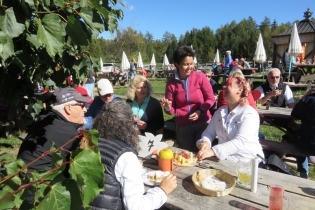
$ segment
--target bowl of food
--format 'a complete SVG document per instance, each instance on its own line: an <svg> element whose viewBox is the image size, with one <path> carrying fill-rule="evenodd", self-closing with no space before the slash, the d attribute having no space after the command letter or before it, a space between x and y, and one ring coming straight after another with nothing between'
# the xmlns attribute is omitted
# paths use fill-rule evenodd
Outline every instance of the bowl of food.
<svg viewBox="0 0 315 210"><path fill-rule="evenodd" d="M174 152L174 162L177 166L186 167L191 167L197 165L197 157L191 152L185 151L182 151L178 152Z"/></svg>
<svg viewBox="0 0 315 210"><path fill-rule="evenodd" d="M198 191L206 195L212 196L215 197L219 197L227 195L233 190L236 184L236 181L234 177L228 173L225 172L220 170L210 169L203 169L193 174L192 179L193 182Z"/></svg>

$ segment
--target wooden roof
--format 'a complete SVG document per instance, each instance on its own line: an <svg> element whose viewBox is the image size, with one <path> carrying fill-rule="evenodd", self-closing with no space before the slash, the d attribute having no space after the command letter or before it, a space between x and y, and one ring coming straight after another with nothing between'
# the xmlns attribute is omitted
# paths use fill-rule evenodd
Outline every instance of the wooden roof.
<svg viewBox="0 0 315 210"><path fill-rule="evenodd" d="M295 25L297 25L297 29L299 34L312 33L314 33L315 31L315 22L309 19L312 16L313 12L311 12L309 8L308 9L304 14L305 19L303 20L302 20ZM283 36L287 36L291 35L292 29L293 31L293 25L291 28L284 32L276 36L272 36L274 37Z"/></svg>

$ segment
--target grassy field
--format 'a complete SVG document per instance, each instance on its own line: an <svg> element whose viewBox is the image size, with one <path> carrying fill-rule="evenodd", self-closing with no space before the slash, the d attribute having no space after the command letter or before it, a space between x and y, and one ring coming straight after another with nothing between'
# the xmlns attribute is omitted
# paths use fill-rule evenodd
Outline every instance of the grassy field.
<svg viewBox="0 0 315 210"><path fill-rule="evenodd" d="M14 160L17 154L21 140L17 139L18 133L16 133L7 139L3 138L0 138L0 163L3 164L10 161ZM270 140L281 141L284 134L283 132L271 126L262 125L260 128L260 132L265 135L265 138ZM153 97L158 98L164 97L165 86L166 84L166 79L163 80L159 79L150 79L155 92ZM125 86L116 85L114 90L115 94L125 98L126 93L127 89L127 85ZM313 164L310 168L310 178L315 181L315 167ZM255 89L265 80L263 79L258 80L256 78L253 85ZM294 96L304 94L305 90L299 89L294 91ZM164 113L164 119L167 120L173 118L173 116ZM223 88L219 86L219 91ZM95 95L97 95L97 91L96 93Z"/></svg>

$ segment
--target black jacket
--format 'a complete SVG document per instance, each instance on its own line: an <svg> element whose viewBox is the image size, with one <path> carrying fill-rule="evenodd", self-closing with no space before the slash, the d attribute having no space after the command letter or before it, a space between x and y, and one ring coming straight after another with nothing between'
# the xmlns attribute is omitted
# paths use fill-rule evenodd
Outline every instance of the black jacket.
<svg viewBox="0 0 315 210"><path fill-rule="evenodd" d="M141 120L147 123L147 126L145 130L140 130L140 131L142 135L146 132L152 133L154 135L158 134L155 132L164 127L164 118L162 109L161 105L158 100L152 97L151 96L146 109L143 115L140 120ZM132 106L132 102L129 98L125 101Z"/></svg>
<svg viewBox="0 0 315 210"><path fill-rule="evenodd" d="M115 166L120 156L126 152L132 152L137 156L137 151L130 145L122 141L118 140L108 140L101 138L99 141L99 147L101 155L101 161L104 166L105 170L105 178L104 191L99 194L90 204L93 210L105 210L109 209L114 210L119 210L124 209L123 198L122 199L121 186L119 180L117 180L115 173Z"/></svg>
<svg viewBox="0 0 315 210"><path fill-rule="evenodd" d="M54 147L57 148L61 146L74 137L79 134L77 130L82 124L73 123L68 121L63 115L56 111L52 110L50 113L43 118L37 121L31 128L27 136L23 142L21 146L18 154L18 158L20 158L27 164L40 156L45 152L50 150L54 143ZM52 164L52 159L51 155L47 155L34 163L28 168L29 171L38 170L47 170L51 168ZM76 149L79 145L80 139L78 139L64 146L64 149L70 151ZM69 154L69 152L63 150L61 152L62 156L67 157Z"/></svg>

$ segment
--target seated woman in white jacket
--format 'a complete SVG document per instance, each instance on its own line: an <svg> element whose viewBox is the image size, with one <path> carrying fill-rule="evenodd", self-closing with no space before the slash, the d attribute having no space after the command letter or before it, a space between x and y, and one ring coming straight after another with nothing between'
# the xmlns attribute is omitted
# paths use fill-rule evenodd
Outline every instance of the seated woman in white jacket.
<svg viewBox="0 0 315 210"><path fill-rule="evenodd" d="M248 104L247 97L250 90L250 86L246 80L238 77L230 77L227 81L226 86L223 87L224 94L224 98L228 103L217 110L203 134L201 139L197 141L197 146L199 149L197 156L200 160L214 156L221 160L226 159L236 162L242 158L252 158L258 154L264 156L261 145L260 145L257 134L259 129L259 116L256 110ZM218 136L218 145L212 146L212 142Z"/></svg>

